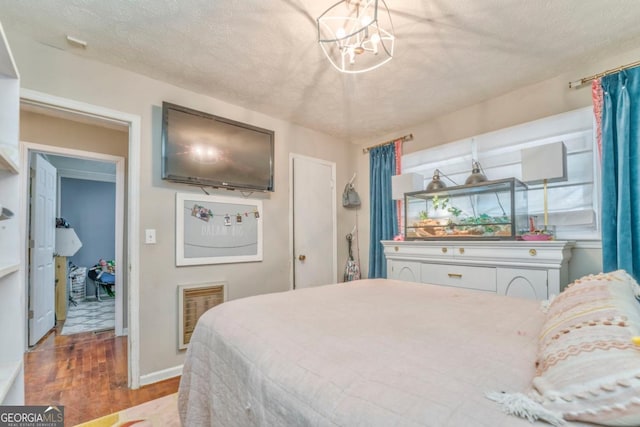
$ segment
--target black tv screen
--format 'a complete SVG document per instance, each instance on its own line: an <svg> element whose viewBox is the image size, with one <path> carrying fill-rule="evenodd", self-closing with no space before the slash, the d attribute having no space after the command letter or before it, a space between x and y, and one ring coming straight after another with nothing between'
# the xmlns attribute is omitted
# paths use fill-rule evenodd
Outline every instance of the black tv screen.
<svg viewBox="0 0 640 427"><path fill-rule="evenodd" d="M169 103L163 101L162 114L162 179L194 185L267 191L273 191L274 158L274 131L264 129Z"/></svg>

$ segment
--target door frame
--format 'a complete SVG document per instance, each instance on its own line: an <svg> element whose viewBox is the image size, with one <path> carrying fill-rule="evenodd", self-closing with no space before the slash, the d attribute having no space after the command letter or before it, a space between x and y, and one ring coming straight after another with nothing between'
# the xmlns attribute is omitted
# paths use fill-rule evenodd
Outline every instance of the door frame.
<svg viewBox="0 0 640 427"><path fill-rule="evenodd" d="M34 143L22 141L28 160L30 157L31 153L49 154L74 158L81 160L94 160L115 163L116 167L116 179L115 184L116 188L115 201L115 258L116 266L123 266L124 204L124 175L125 159L124 157L67 148ZM125 335L123 328L123 313L124 305L122 288L123 282L123 273L121 268L116 268L115 295L115 335L120 336ZM59 197L60 193L58 190L57 197L59 203ZM57 204L57 211L61 207ZM28 239L28 232L24 237ZM29 280L28 273L26 279ZM25 168L29 165L25 164Z"/></svg>
<svg viewBox="0 0 640 427"><path fill-rule="evenodd" d="M314 162L331 167L333 184L333 196L334 202L332 208L332 239L333 255L332 253L333 267L333 277L337 282L337 209L336 168L336 163L331 161L312 157L294 153L290 153L289 156L289 244L289 286L290 290L294 290L295 278L295 270L294 223L294 159L299 158Z"/></svg>
<svg viewBox="0 0 640 427"><path fill-rule="evenodd" d="M139 245L140 226L139 221L140 167L141 132L141 116L128 113L28 89L20 88L20 100L56 111L62 111L74 113L78 115L95 118L108 122L122 124L128 127L128 139L127 222L127 247L128 265L120 269L128 278L128 332L128 386L132 389L140 388L140 325L139 302L140 298ZM26 171L28 149L25 144L21 142L21 194L27 194L28 171ZM27 218L24 214L20 229L21 240L26 241ZM21 254L21 264L25 265L27 251L25 247ZM26 196L21 205L26 213Z"/></svg>

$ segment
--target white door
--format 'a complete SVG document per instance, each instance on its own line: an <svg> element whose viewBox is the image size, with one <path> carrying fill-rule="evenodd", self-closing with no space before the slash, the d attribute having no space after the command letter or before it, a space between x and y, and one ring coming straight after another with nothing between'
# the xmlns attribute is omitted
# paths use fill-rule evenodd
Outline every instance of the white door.
<svg viewBox="0 0 640 427"><path fill-rule="evenodd" d="M293 288L302 288L335 283L337 278L336 213L335 163L325 161L302 156L292 155L291 160L293 228Z"/></svg>
<svg viewBox="0 0 640 427"><path fill-rule="evenodd" d="M30 244L29 297L29 345L34 345L55 325L55 286L54 267L55 227L56 169L40 155L34 155L32 169L34 173L31 180Z"/></svg>

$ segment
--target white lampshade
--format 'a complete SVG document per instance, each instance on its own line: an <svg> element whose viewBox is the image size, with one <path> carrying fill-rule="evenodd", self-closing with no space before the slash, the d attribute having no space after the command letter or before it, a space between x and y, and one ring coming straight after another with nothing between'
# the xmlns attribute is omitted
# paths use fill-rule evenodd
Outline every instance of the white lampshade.
<svg viewBox="0 0 640 427"><path fill-rule="evenodd" d="M542 183L545 179L548 182L563 181L567 181L566 152L566 148L563 141L525 149L521 151L522 182L533 184Z"/></svg>
<svg viewBox="0 0 640 427"><path fill-rule="evenodd" d="M78 250L82 247L82 243L75 232L73 228L56 228L55 238L56 238L55 248L55 252L57 256L72 256L76 254Z"/></svg>
<svg viewBox="0 0 640 427"><path fill-rule="evenodd" d="M420 174L412 173L398 175L392 176L392 200L403 200L405 193L422 190L424 189L424 177Z"/></svg>
<svg viewBox="0 0 640 427"><path fill-rule="evenodd" d="M547 229L548 225L548 209L547 182L566 181L568 178L567 174L566 155L566 148L563 141L525 149L521 151L522 182L533 184L543 183L543 190L544 228Z"/></svg>

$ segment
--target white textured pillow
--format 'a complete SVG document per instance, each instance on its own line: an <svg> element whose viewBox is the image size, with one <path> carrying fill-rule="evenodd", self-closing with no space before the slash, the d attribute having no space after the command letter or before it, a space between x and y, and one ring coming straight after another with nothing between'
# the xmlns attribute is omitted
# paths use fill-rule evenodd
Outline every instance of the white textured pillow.
<svg viewBox="0 0 640 427"><path fill-rule="evenodd" d="M611 273L587 276L574 282L550 304L546 320L540 333L536 375L533 381L536 399L547 409L561 414L567 420L577 420L613 426L640 426L640 346L633 344L632 337L640 335L640 306L637 301L638 285L632 277L621 270Z"/></svg>

